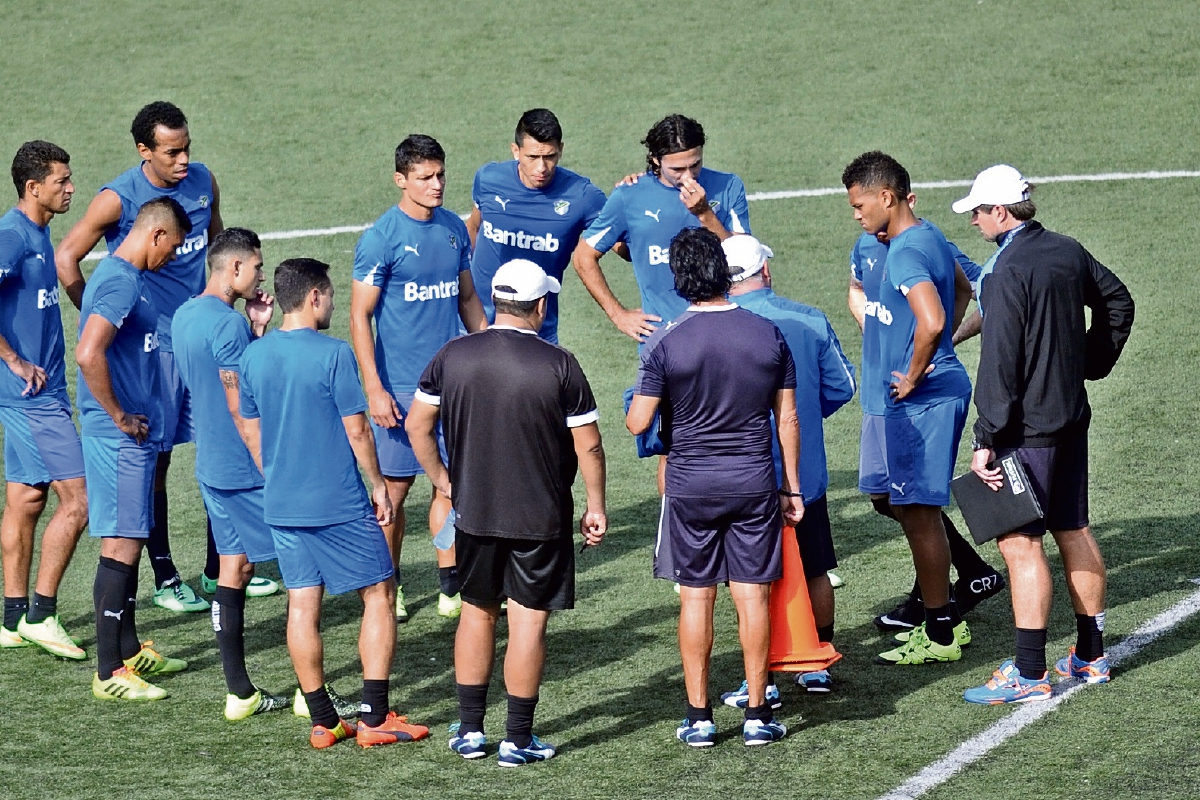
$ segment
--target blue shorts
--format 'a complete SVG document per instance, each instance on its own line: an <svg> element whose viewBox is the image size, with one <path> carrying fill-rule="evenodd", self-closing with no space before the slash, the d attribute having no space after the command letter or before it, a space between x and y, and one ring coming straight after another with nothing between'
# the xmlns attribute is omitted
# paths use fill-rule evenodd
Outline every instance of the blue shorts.
<svg viewBox="0 0 1200 800"><path fill-rule="evenodd" d="M742 496L677 497L667 495L663 496L655 555L654 576L691 587L705 587L730 582L753 584L771 583L782 576L782 515L778 495L773 490L762 495Z"/></svg>
<svg viewBox="0 0 1200 800"><path fill-rule="evenodd" d="M401 417L398 425L393 428L383 428L372 422L371 426L374 434L377 454L382 474L390 478L409 478L424 472L412 449L410 442L404 427L404 421L414 399L414 393L397 393L392 393L401 411ZM439 451L444 464L448 459L440 422L436 426Z"/></svg>
<svg viewBox="0 0 1200 800"><path fill-rule="evenodd" d="M969 395L928 407L912 415L886 415L884 422L889 483L887 488L891 505L913 504L944 507L950 503L950 486L967 412Z"/></svg>
<svg viewBox="0 0 1200 800"><path fill-rule="evenodd" d="M887 452L883 416L864 414L862 420L860 443L859 481L858 490L863 493L876 495L889 493L889 486Z"/></svg>
<svg viewBox="0 0 1200 800"><path fill-rule="evenodd" d="M667 448L660 435L661 427L661 415L656 411L649 428L642 433L635 436L636 451L639 458L646 458L658 455L667 455ZM625 390L623 397L624 409L627 415L632 403L636 387L630 387Z"/></svg>
<svg viewBox="0 0 1200 800"><path fill-rule="evenodd" d="M341 594L373 585L388 579L394 574L392 561L383 532L372 511L367 509L362 517L348 522L318 527L270 527L280 570L285 586L290 590L323 585L330 594Z"/></svg>
<svg viewBox="0 0 1200 800"><path fill-rule="evenodd" d="M159 394L162 404L164 424L164 434L160 449L165 452L170 452L174 446L195 441L190 398L190 393L185 386L177 369L173 352L159 348L160 371Z"/></svg>
<svg viewBox="0 0 1200 800"><path fill-rule="evenodd" d="M264 496L262 487L232 490L215 488L198 481L200 491L211 523L216 549L219 555L245 555L252 564L276 559L276 554L270 528L264 521Z"/></svg>
<svg viewBox="0 0 1200 800"><path fill-rule="evenodd" d="M140 445L128 436L114 437L84 436L81 441L87 484L89 535L96 538L118 537L139 539L148 538L153 521L153 490L156 467L160 447L158 442L147 442Z"/></svg>
<svg viewBox="0 0 1200 800"><path fill-rule="evenodd" d="M8 482L35 486L83 477L85 472L80 439L72 419L71 407L67 395L63 394L54 396L55 403L51 405L0 407L0 425L4 427L5 475Z"/></svg>

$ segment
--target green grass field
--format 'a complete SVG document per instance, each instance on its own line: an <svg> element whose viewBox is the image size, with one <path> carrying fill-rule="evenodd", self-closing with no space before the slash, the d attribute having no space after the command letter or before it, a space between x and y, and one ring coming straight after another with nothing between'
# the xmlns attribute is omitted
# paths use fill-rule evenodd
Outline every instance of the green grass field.
<svg viewBox="0 0 1200 800"><path fill-rule="evenodd" d="M367 223L398 198L391 182L391 150L410 131L434 134L449 151L448 207L465 213L474 169L507 156L512 127L522 110L543 104L557 111L567 133L565 164L604 187L644 164L640 138L658 117L679 110L704 122L707 165L740 173L751 192L837 186L842 166L866 148L889 150L921 181L963 179L1004 160L1033 176L1199 168L1200 21L1188 0L1054 3L980 0L900 4L742 0L721 4L581 0L563 7L541 3L229 2L7 4L0 36L0 155L31 138L50 138L71 152L78 190L73 210L53 224L56 241L78 219L97 188L137 159L127 128L138 107L169 98L189 114L194 155L220 179L224 220L264 232ZM88 692L92 663L68 664L29 650L0 653L0 693L8 708L0 756L0 796L13 798L570 797L726 796L876 798L1010 712L965 705L959 695L1011 654L1011 615L1005 595L972 613L975 643L957 664L891 671L869 664L883 642L869 621L907 589L913 572L898 527L880 519L856 490L858 407L854 402L828 421L830 506L846 587L838 591L836 694L813 699L786 688L783 718L794 731L781 745L748 751L736 738L739 713L718 708L717 725L726 736L711 752L691 752L672 738L684 704L671 587L649 577L657 503L651 463L638 461L620 418L620 392L634 377L635 352L570 275L563 292L562 343L577 353L599 397L609 460L610 538L579 558L578 609L554 618L537 731L562 749L551 764L515 771L462 761L445 747L445 725L453 719L452 624L437 618L434 555L418 523L428 484L414 491L404 569L413 620L399 630L392 704L435 730L429 742L367 751L346 744L320 754L308 749L301 720L281 714L230 725L220 717L224 686L207 616L177 617L149 605L149 568L142 570L141 632L194 667L161 683L173 697L150 706L97 703ZM1190 286L1200 211L1200 179L1047 183L1035 195L1046 226L1076 237L1126 281L1139 305L1134 334L1113 377L1092 387L1092 519L1110 568L1108 641L1115 641L1193 591L1200 567L1192 378L1200 364ZM1200 795L1200 753L1195 736L1200 620L1190 619L1128 662L1109 686L1090 688L927 796L938 798L1193 798ZM859 232L841 196L753 202L752 229L774 248L777 290L826 310L852 359L860 351L856 328L845 307L848 250ZM247 636L252 678L277 692L295 686L283 639L283 598L251 601ZM194 579L204 562L203 512L186 446L178 450L170 489L174 551L186 579ZM293 255L315 256L335 265L340 305L331 333L345 338L353 233L267 242L268 266ZM337 687L357 692L356 597L326 602L326 666ZM93 648L91 590L98 546L84 538L60 594L63 621ZM949 206L965 189L921 190L919 210L978 260L991 249ZM718 604L713 694L742 679L731 603ZM1051 652L1064 651L1075 635L1066 592L1060 588L1051 625ZM609 279L628 302L637 296L628 267L606 258ZM503 728L503 689L496 679L487 727L495 741ZM63 307L69 339L77 328L74 308ZM960 352L973 373L977 341Z"/></svg>

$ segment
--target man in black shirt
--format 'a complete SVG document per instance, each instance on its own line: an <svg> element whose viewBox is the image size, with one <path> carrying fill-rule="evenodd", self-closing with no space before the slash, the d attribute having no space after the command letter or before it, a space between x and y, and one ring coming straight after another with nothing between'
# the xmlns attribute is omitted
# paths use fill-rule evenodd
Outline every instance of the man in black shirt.
<svg viewBox="0 0 1200 800"><path fill-rule="evenodd" d="M999 538L998 545L1009 569L1016 628L1016 660L1004 662L988 682L963 694L968 703L994 704L1045 700L1051 697L1045 651L1053 582L1041 539L1048 530L1058 544L1077 620L1078 642L1055 666L1058 674L1100 684L1109 680L1109 664L1104 654L1103 637L1106 572L1103 558L1089 527L1087 489L1087 436L1091 413L1084 382L1105 377L1113 368L1132 327L1134 304L1124 284L1075 240L1049 231L1033 220L1036 209L1030 198L1031 187L1014 167L999 164L978 175L968 196L953 204L955 213L971 213L971 224L999 248L984 266L979 301L983 319L981 352L974 398L979 415L974 430L972 470L996 491L1006 478L994 460L1015 452L1044 511L1044 519ZM1085 307L1091 309L1091 328L1086 327Z"/></svg>
<svg viewBox="0 0 1200 800"><path fill-rule="evenodd" d="M599 413L590 387L574 355L537 337L546 313L548 294L560 291L560 283L531 261L513 260L499 267L491 283L496 322L485 331L453 340L439 351L423 374L405 425L415 453L434 486L452 500L456 517L456 549L463 607L455 642L455 670L461 723L448 744L468 760L486 755L483 722L494 659L495 629L501 602L507 598L509 639L504 668L508 705L507 734L499 749L499 764L512 767L553 757L556 749L531 734L545 656L545 629L550 612L574 606L573 483L577 468L584 480L588 505L578 525L587 545L599 544L606 531L604 454L597 422ZM443 465L434 435L440 415L450 466Z"/></svg>

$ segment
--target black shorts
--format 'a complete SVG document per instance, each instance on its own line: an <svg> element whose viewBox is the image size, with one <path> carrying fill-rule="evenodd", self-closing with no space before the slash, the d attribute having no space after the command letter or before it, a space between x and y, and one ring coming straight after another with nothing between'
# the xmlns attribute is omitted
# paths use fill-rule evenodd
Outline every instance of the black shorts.
<svg viewBox="0 0 1200 800"><path fill-rule="evenodd" d="M778 495L773 491L762 495L725 497L663 497L655 559L655 576L692 587L706 587L728 582L763 584L778 580L782 574L782 516Z"/></svg>
<svg viewBox="0 0 1200 800"><path fill-rule="evenodd" d="M1015 452L1027 474L1044 514L1043 519L1021 528L1014 532L1042 536L1048 531L1062 531L1079 529L1089 525L1087 433L1061 440L1056 445L1045 447L1028 447L1001 449L995 451L996 460Z"/></svg>
<svg viewBox="0 0 1200 800"><path fill-rule="evenodd" d="M461 596L464 601L479 607L497 606L506 598L530 609L548 611L571 609L574 605L575 583L575 555L572 537L567 534L552 540L538 540L477 536L457 530L455 543Z"/></svg>
<svg viewBox="0 0 1200 800"><path fill-rule="evenodd" d="M826 495L807 504L802 519L796 526L796 536L806 579L817 577L837 567L838 563L835 555L827 504Z"/></svg>

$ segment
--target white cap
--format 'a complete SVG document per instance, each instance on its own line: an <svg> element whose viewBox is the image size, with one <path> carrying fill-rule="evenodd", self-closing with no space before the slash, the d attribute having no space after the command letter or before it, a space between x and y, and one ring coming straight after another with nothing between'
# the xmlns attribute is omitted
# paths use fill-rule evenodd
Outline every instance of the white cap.
<svg viewBox="0 0 1200 800"><path fill-rule="evenodd" d="M767 259L773 257L773 251L753 236L746 234L736 234L724 240L722 245L730 270L732 281L738 282L753 276L761 271Z"/></svg>
<svg viewBox="0 0 1200 800"><path fill-rule="evenodd" d="M960 214L972 211L980 206L1012 205L1029 199L1030 195L1028 183L1017 169L1009 165L1001 164L986 169L978 174L973 183L969 195L951 204L953 211Z"/></svg>
<svg viewBox="0 0 1200 800"><path fill-rule="evenodd" d="M557 279L548 276L540 266L528 260L516 259L500 265L492 280L492 295L497 298L510 301L525 302L536 300L549 293L560 293L561 285Z"/></svg>

